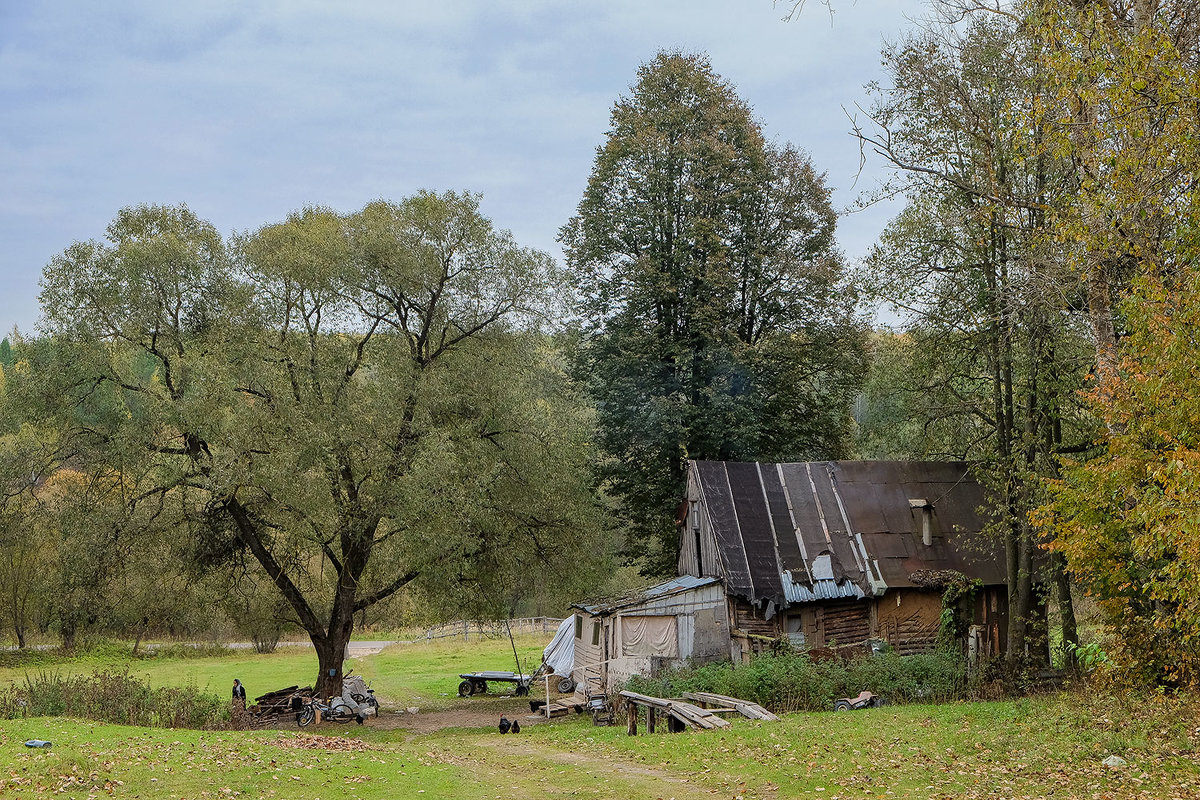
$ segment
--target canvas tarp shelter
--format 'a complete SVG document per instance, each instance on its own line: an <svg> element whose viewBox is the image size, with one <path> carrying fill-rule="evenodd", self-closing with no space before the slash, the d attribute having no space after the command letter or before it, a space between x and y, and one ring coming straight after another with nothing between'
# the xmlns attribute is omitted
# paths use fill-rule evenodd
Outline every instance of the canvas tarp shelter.
<svg viewBox="0 0 1200 800"><path fill-rule="evenodd" d="M574 666L574 632L576 616L572 615L562 621L555 635L543 652L543 662L549 667L553 674L564 676L570 676Z"/></svg>

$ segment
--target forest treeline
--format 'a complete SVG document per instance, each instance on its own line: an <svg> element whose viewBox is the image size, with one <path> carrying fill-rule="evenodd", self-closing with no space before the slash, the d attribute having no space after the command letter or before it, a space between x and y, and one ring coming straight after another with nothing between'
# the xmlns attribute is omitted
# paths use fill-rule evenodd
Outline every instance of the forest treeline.
<svg viewBox="0 0 1200 800"><path fill-rule="evenodd" d="M617 99L583 196L560 230L565 263L523 246L481 214L477 195L427 192L345 213L309 207L280 222L226 238L184 206L121 209L101 240L75 242L43 270L40 329L0 343L0 539L0 620L21 646L34 631L70 643L83 632L193 635L213 629L268 641L290 625L314 640L324 681L336 676L353 626L561 610L567 602L675 571L675 509L684 493L685 460L967 459L988 490L989 533L1005 544L1010 608L1009 658L1017 662L1040 640L1033 610L1051 600L1066 648L1078 642L1072 602L1081 589L1094 597L1108 627L1110 657L1134 677L1175 686L1200 681L1200 408L1195 401L1200 341L1200 12L1181 0L938 1L932 17L884 48L888 78L854 124L865 157L885 161L892 179L879 193L906 201L863 263L848 264L835 243L836 214L823 173L797 145L768 141L748 104L702 55L664 51L641 67L628 94ZM884 305L901 323L875 329L868 310Z"/></svg>

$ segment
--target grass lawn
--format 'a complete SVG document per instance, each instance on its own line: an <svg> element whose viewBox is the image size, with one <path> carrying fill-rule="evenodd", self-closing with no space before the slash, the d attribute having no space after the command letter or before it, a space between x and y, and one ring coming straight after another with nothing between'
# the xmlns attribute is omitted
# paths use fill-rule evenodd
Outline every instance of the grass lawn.
<svg viewBox="0 0 1200 800"><path fill-rule="evenodd" d="M153 657L134 659L116 650L70 658L38 653L8 660L10 666L0 667L0 686L21 681L28 672L89 673L98 670L126 670L149 681L152 686L189 685L224 697L236 676L243 682L250 697L291 685L312 685L317 673L317 657L311 648L280 647L274 654L258 654L245 650L226 655L181 658ZM443 708L455 701L460 672L515 669L512 646L507 638L466 642L451 639L395 645L377 654L347 661L346 667L367 678L385 708ZM514 637L522 662L532 670L541 661L541 652L552 635L524 634ZM504 693L504 684L497 684L489 693Z"/></svg>
<svg viewBox="0 0 1200 800"><path fill-rule="evenodd" d="M361 727L328 725L301 731L208 732L127 727L54 717L0 721L0 797L47 798L65 792L77 797L158 798L458 798L795 798L1200 798L1200 698L1098 696L1082 691L1015 701L891 707L852 713L788 713L780 723L756 723L736 717L728 730L628 737L623 727L593 728L588 718L573 715L502 737L493 727L451 729L422 734L387 727L387 718ZM388 708L421 707L420 719L465 718L473 720L528 714L523 698L457 698L458 672L511 668L512 653L507 639L465 643L450 640L397 646L349 665L370 678ZM156 685L191 684L222 693L236 675L253 693L312 680L316 659L311 651L282 650L276 654L130 660L114 652L57 661L49 657L0 671L0 681L19 680L29 670L85 671L128 668ZM534 664L547 637L518 637L520 655ZM21 745L28 738L50 739L52 750L32 750ZM1111 754L1127 759L1124 766L1106 767L1100 762Z"/></svg>
<svg viewBox="0 0 1200 800"><path fill-rule="evenodd" d="M238 797L317 798L562 798L991 798L1200 798L1200 704L1194 701L1138 701L1061 695L1011 702L895 707L843 714L795 713L774 724L735 719L730 730L628 737L623 728L593 728L586 717L570 717L502 737L495 729L456 730L415 737L399 730L331 726L319 730L332 738L288 731L225 733L130 728L59 719L0 721L0 796L47 798L63 790L125 798L219 798ZM34 736L54 741L52 750L26 750L20 742ZM1126 767L1104 767L1100 761L1113 753L1128 759ZM334 749L311 749L322 742Z"/></svg>

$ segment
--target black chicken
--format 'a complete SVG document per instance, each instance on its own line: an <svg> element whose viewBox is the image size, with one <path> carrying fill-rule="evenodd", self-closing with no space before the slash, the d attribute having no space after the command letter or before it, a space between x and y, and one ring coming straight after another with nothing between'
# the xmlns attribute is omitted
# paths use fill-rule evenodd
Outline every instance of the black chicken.
<svg viewBox="0 0 1200 800"><path fill-rule="evenodd" d="M513 719L511 726L511 732L515 734L520 732L520 728L519 721Z"/></svg>
<svg viewBox="0 0 1200 800"><path fill-rule="evenodd" d="M501 734L505 734L509 732L510 728L516 727L516 723L511 723L506 717L502 716L500 719L498 727Z"/></svg>

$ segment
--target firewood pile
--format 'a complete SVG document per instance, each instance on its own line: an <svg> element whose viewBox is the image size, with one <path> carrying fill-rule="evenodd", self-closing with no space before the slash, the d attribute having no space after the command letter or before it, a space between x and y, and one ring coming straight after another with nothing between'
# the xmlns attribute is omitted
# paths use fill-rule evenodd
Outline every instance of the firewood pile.
<svg viewBox="0 0 1200 800"><path fill-rule="evenodd" d="M255 703L247 708L253 725L260 726L268 726L276 723L281 715L298 713L313 696L312 687L299 687L295 685L273 691L255 698Z"/></svg>

